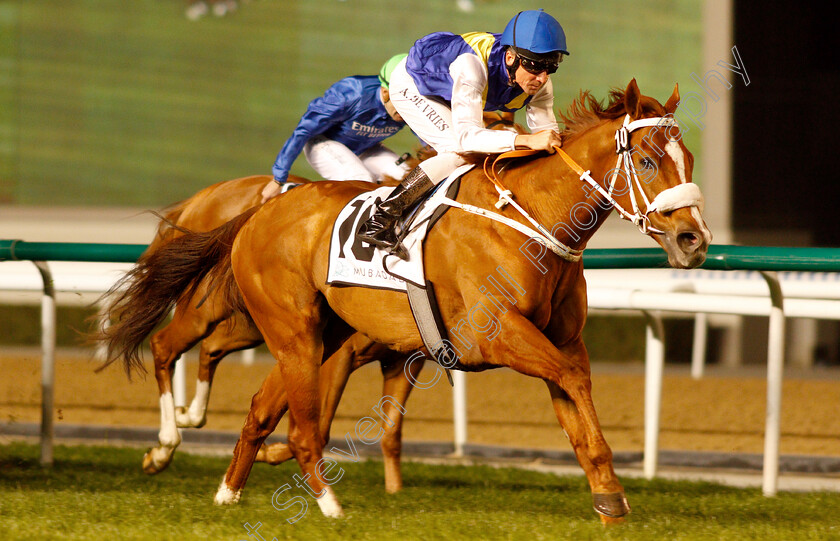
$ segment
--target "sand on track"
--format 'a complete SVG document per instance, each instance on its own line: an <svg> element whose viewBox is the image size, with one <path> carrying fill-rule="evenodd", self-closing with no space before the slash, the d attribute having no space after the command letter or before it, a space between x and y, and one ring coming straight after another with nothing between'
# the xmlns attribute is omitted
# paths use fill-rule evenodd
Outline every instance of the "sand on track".
<svg viewBox="0 0 840 541"><path fill-rule="evenodd" d="M664 378L659 449L705 451L763 453L766 383L762 367L735 372L716 369L699 381L689 377L687 367L669 367ZM556 420L545 385L541 381L503 369L467 374L468 416L468 440L472 443L541 449L570 450L570 446ZM98 363L81 354L59 355L56 361L55 423L158 427L159 419L157 386L152 374L128 381L121 367L114 365L100 373L93 373ZM840 456L840 377L835 369L818 369L804 374L786 375L782 398L781 454ZM638 364L619 365L593 363L593 399L606 438L613 451L641 451L643 447L644 382L643 367ZM238 432L242 427L251 399L272 365L267 358L245 367L235 354L220 364L210 400L206 429ZM36 352L0 353L0 423L40 421L40 353ZM407 441L453 441L451 390L444 377L430 389L415 389L408 401L403 437ZM370 413L381 397L382 379L378 362L362 368L351 377L331 432L334 438L353 432L357 421ZM187 386L190 399L195 385L196 361L187 359ZM277 429L286 434L285 422Z"/></svg>

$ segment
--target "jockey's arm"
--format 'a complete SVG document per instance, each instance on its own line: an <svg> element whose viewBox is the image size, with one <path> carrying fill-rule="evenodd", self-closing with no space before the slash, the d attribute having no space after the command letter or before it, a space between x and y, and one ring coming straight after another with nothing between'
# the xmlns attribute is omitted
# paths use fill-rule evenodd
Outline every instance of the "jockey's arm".
<svg viewBox="0 0 840 541"><path fill-rule="evenodd" d="M292 165L302 151L306 143L314 136L324 132L334 123L329 116L312 108L313 101L303 116L295 129L278 154L272 169L273 180L269 181L264 187L261 193L261 204L282 192L282 186L287 180Z"/></svg>
<svg viewBox="0 0 840 541"><path fill-rule="evenodd" d="M483 118L482 95L487 85L487 68L476 55L462 54L450 65L450 73L453 79L452 106L453 127L461 149L465 151L493 153L509 151L515 148L527 148L551 151L552 146L560 146L561 142L558 132L558 126L553 110L553 95L550 79L546 84L532 99L527 108L527 122L533 133L518 135L511 132L485 129Z"/></svg>
<svg viewBox="0 0 840 541"><path fill-rule="evenodd" d="M343 79L330 87L324 95L311 101L292 134L278 154L272 170L274 179L278 184L286 181L292 165L302 151L306 143L313 137L325 132L333 126L347 120L347 116L350 106L347 101L355 96L347 96Z"/></svg>
<svg viewBox="0 0 840 541"><path fill-rule="evenodd" d="M324 132L336 122L325 112L312 109L311 104L293 132L278 154L272 169L275 182L282 183L286 181L292 165L302 151L306 143L314 136Z"/></svg>
<svg viewBox="0 0 840 541"><path fill-rule="evenodd" d="M461 54L449 67L453 82L451 105L453 127L460 149L465 152L477 152L496 153L513 150L516 134L505 130L490 130L485 127L483 117L483 105L482 94L487 85L487 68L475 54Z"/></svg>

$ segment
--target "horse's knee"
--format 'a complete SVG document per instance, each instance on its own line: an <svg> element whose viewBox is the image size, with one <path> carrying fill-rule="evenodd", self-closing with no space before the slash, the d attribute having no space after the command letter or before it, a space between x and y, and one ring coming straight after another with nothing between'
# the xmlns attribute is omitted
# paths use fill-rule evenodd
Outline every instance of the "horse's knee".
<svg viewBox="0 0 840 541"><path fill-rule="evenodd" d="M316 460L320 460L322 452L322 446L318 446L311 441L308 442L294 441L290 438L289 443L289 449L298 462L302 465L316 462Z"/></svg>
<svg viewBox="0 0 840 541"><path fill-rule="evenodd" d="M323 438L318 434L307 435L296 426L294 426L290 431L288 435L288 447L295 457L301 464L311 462L316 456L319 458L326 444Z"/></svg>
<svg viewBox="0 0 840 541"><path fill-rule="evenodd" d="M277 411L261 406L255 397L252 401L252 405L243 428L242 434L250 439L264 439L272 433L280 419L285 412L286 408L284 407Z"/></svg>
<svg viewBox="0 0 840 541"><path fill-rule="evenodd" d="M273 432L273 427L271 421L271 417L267 415L252 414L249 415L243 428L243 435L248 437L251 439L264 439Z"/></svg>
<svg viewBox="0 0 840 541"><path fill-rule="evenodd" d="M560 386L571 396L584 394L587 395L591 394L591 376L589 370L582 366L575 364L570 366L564 366L560 375Z"/></svg>

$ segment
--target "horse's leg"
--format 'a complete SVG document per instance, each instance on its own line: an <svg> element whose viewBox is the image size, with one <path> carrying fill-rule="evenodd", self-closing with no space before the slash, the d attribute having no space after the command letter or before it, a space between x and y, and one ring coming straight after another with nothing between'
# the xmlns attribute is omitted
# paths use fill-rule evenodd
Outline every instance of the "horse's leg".
<svg viewBox="0 0 840 541"><path fill-rule="evenodd" d="M612 463L612 453L603 436L592 401L589 362L582 340L578 337L558 349L552 342L529 321L517 312L510 310L503 314L497 312L495 316L505 339L479 340L481 353L488 362L509 367L521 373L545 380L563 391L569 397L565 408L560 408L558 416L572 410L576 415L564 415L563 419L577 419L567 429L576 453L589 482L596 511L608 518L621 517L629 512L622 485L615 474ZM555 405L564 403L555 401Z"/></svg>
<svg viewBox="0 0 840 541"><path fill-rule="evenodd" d="M202 284L191 299L181 299L176 306L172 321L150 339L150 344L155 366L155 376L158 384L160 397L161 423L158 446L148 450L143 459L143 471L148 474L158 473L167 467L171 461L175 450L182 440L176 422L176 416L172 391L172 371L176 359L213 331L218 323L230 316L230 311L215 300L211 294L201 306L195 306L195 299L204 297L206 289Z"/></svg>
<svg viewBox="0 0 840 541"><path fill-rule="evenodd" d="M386 491L393 494L402 488L400 465L401 443L401 431L405 404L413 386L404 372L406 363L404 358L399 358L390 363L387 358L398 355L380 345L373 344L363 335L358 334L345 343L339 351L328 359L321 367L321 383L320 390L322 403L321 418L321 431L325 447L330 439L329 432L336 410L350 373L367 363L377 359L381 361L384 379L383 388L382 413L388 419L384 423L384 433L381 443L384 458ZM263 445L256 456L256 461L278 464L292 458L293 454L288 444L279 443L268 446ZM416 381L422 368L422 363L411 363L410 368L412 377ZM402 405L401 409L394 404Z"/></svg>
<svg viewBox="0 0 840 541"><path fill-rule="evenodd" d="M339 350L328 358L321 367L320 374L319 394L321 401L320 432L325 446L328 442L330 428L339 402L351 372L361 365L355 366L353 362L356 351L353 338L345 342ZM268 446L263 445L258 452L255 459L258 462L266 462L273 465L279 464L293 457L293 453L289 444L276 443ZM290 442L293 427L290 419Z"/></svg>
<svg viewBox="0 0 840 541"><path fill-rule="evenodd" d="M320 407L319 392L319 370L326 349L322 338L325 319L325 301L314 290L308 299L306 286L295 288L293 284L285 283L284 291L292 291L297 294L294 303L295 317L277 318L277 306L263 290L261 295L246 295L250 311L261 330L270 350L278 361L254 398L230 465L214 500L218 504L230 504L238 501L259 448L276 425L282 413L282 405L287 399L293 428L289 436L289 446L301 468L304 477L295 476L295 482L308 484L310 494L315 496L323 515L330 517L342 517L343 511L329 483L322 478L318 470L322 463L323 443L319 428ZM285 382L286 393L279 391ZM271 306L260 306L267 301ZM341 337L341 342L346 338L346 334Z"/></svg>
<svg viewBox="0 0 840 541"><path fill-rule="evenodd" d="M402 427L406 403L413 386L412 381L417 381L419 374L423 367L423 363L414 362L407 365L407 358L403 357L392 362L382 362L383 382L383 403L382 410L387 419L384 425L385 434L380 442L383 454L385 473L385 488L388 493L396 493L402 489L402 480L400 464L401 450ZM408 379L405 370L410 370L412 379Z"/></svg>
<svg viewBox="0 0 840 541"><path fill-rule="evenodd" d="M591 397L591 385L587 376L587 382L581 382L577 392L573 390L571 394L553 382L546 380L555 412L568 437L577 458L589 482L593 497L593 505L605 524L624 521L622 517L630 511L623 489L618 481L613 468L611 451L604 438L596 417ZM587 422L591 425L594 420L594 426L587 426Z"/></svg>
<svg viewBox="0 0 840 541"><path fill-rule="evenodd" d="M569 294L564 296L553 309L553 315L544 331L546 336L557 346L561 355L559 380L546 379L558 420L565 429L580 464L588 479L593 498L594 509L599 513L604 523L623 522L622 517L630 511L623 489L614 471L611 451L603 435L595 410L591 394L591 381L589 356L580 334L585 320L587 303L585 284L581 277L582 268L577 268L577 280Z"/></svg>
<svg viewBox="0 0 840 541"><path fill-rule="evenodd" d="M231 463L214 499L215 503L220 505L237 503L249 475L258 451L265 440L273 431L288 408L289 402L283 383L287 376L278 362L274 367L253 399L251 407L240 437L234 450ZM311 455L315 454L312 442L312 414L315 413L315 422L317 423L317 399L314 413L310 411L306 419L309 433L299 428L297 421L301 416L290 416L289 448L299 461L304 474L303 478L295 476L296 483L305 482L309 485L311 494L317 497L319 505L324 515L331 517L343 517L343 512L330 487L316 476L315 467L322 458L315 460ZM319 446L316 450L319 456L322 451L323 445L319 437L315 443ZM315 436L319 436L316 429Z"/></svg>
<svg viewBox="0 0 840 541"><path fill-rule="evenodd" d="M177 324L173 321L152 337L150 343L155 369L155 376L159 390L160 424L158 445L149 449L143 457L142 468L146 474L155 474L165 469L171 462L173 453L182 440L176 424L174 400L172 390L172 373L174 362L182 353L190 348L188 338L185 345L184 339L179 334Z"/></svg>
<svg viewBox="0 0 840 541"><path fill-rule="evenodd" d="M179 407L175 409L175 419L178 427L186 427L201 428L206 422L206 414L213 378L219 362L230 353L241 350L258 346L263 342L262 336L247 316L237 312L232 317L225 320L218 325L213 332L202 341L200 350L198 376L195 395L189 408Z"/></svg>
<svg viewBox="0 0 840 541"><path fill-rule="evenodd" d="M237 503L252 468L257 452L264 441L273 431L286 411L288 405L280 365L276 363L263 382L259 390L252 399L251 406L239 439L236 444L231 463L213 501L220 505Z"/></svg>
<svg viewBox="0 0 840 541"><path fill-rule="evenodd" d="M156 381L159 387L161 419L158 445L148 450L143 457L143 471L148 474L155 474L165 469L170 463L175 450L182 440L176 422L176 417L172 386L172 373L176 359L196 344L206 330L206 322L200 321L195 325L192 320L195 315L193 311L180 309L180 305L176 310L172 321L150 339L150 346L154 361Z"/></svg>

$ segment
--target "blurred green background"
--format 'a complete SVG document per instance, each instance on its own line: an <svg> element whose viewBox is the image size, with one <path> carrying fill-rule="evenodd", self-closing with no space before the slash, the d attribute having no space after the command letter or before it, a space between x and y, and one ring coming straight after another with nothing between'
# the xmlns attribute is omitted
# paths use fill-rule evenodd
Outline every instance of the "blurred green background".
<svg viewBox="0 0 840 541"><path fill-rule="evenodd" d="M0 205L163 207L217 181L255 174L269 174L275 157L309 102L339 78L355 74L375 74L386 58L407 50L417 38L434 31L499 31L518 10L544 8L564 24L571 54L554 78L557 108L562 110L585 88L602 100L611 87L623 87L635 76L643 92L665 102L675 83L692 84L689 73L701 71L701 0L596 0L548 1L475 0L472 12L463 12L454 0L250 0L231 15L190 21L184 16L185 1L179 0L0 0ZM412 150L418 142L407 129L387 143L397 152ZM686 145L700 158L699 129L686 135ZM292 173L318 178L300 156ZM702 164L699 158L694 177L702 182Z"/></svg>

